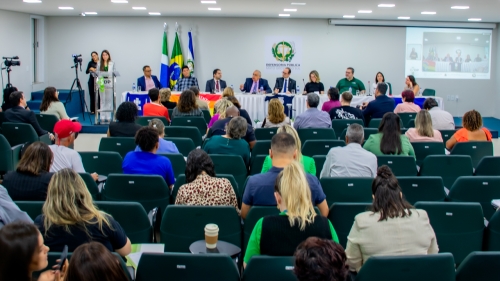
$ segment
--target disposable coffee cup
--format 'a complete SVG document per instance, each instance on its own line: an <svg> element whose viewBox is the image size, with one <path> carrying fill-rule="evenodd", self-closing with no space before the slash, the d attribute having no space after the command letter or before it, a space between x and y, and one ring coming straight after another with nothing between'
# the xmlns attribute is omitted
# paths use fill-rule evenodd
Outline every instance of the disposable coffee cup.
<svg viewBox="0 0 500 281"><path fill-rule="evenodd" d="M204 232L205 230L205 236L206 248L211 249L215 249L217 244L218 239L219 227L215 224L207 224L205 227Z"/></svg>

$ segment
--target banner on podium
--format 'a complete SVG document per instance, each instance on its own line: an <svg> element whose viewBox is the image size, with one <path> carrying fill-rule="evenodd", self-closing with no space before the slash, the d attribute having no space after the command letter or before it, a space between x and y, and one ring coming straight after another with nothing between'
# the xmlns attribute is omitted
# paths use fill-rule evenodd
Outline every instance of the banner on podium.
<svg viewBox="0 0 500 281"><path fill-rule="evenodd" d="M265 70L272 72L281 72L285 67L289 67L293 71L301 71L302 55L303 51L302 46L302 38L295 36L269 36L265 38Z"/></svg>

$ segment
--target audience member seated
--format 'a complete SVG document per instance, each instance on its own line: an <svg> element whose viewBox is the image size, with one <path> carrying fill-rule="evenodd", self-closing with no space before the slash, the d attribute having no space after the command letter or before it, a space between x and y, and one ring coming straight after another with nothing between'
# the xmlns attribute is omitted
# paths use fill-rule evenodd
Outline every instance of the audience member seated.
<svg viewBox="0 0 500 281"><path fill-rule="evenodd" d="M465 113L462 119L463 128L459 129L446 143L446 147L449 151L454 147L456 143L460 142L477 141L492 141L492 134L488 129L483 127L483 121L480 113L476 110L472 110Z"/></svg>
<svg viewBox="0 0 500 281"><path fill-rule="evenodd" d="M207 102L203 100L200 99L199 94L200 96L200 91L198 87L197 86L193 86L188 89L194 92L196 97L196 102L199 108L203 110L209 110L209 107Z"/></svg>
<svg viewBox="0 0 500 281"><path fill-rule="evenodd" d="M57 116L59 120L65 119L69 119L69 118L66 112L64 104L58 99L59 92L53 87L47 87L44 91L42 102L40 108L40 113L45 114L49 114Z"/></svg>
<svg viewBox="0 0 500 281"><path fill-rule="evenodd" d="M427 110L431 116L433 129L438 130L455 130L455 124L453 116L450 113L440 109L438 104L436 100L432 98L427 98L423 105L423 109Z"/></svg>
<svg viewBox="0 0 500 281"><path fill-rule="evenodd" d="M210 129L212 137L218 135L227 135L226 128L226 124L234 117L239 117L240 112L236 106L232 106L227 108L225 114L226 118L220 119L214 123ZM247 127L246 132L244 139L249 145L250 149L252 149L256 142L256 139L253 127L247 123Z"/></svg>
<svg viewBox="0 0 500 281"><path fill-rule="evenodd" d="M378 83L377 88L375 92L375 100L368 103L367 102L363 103L362 107L364 108L363 113L364 114L365 126L368 126L371 119L376 118L382 118L386 112L393 112L395 105L394 99L390 98L386 94L388 88L387 84L383 83Z"/></svg>
<svg viewBox="0 0 500 281"><path fill-rule="evenodd" d="M28 146L18 164L16 171L11 171L5 174L2 184L7 190L11 198L15 201L45 201L47 194L47 190L52 177L53 173L49 172L53 158L53 154L48 145L41 142L35 142Z"/></svg>
<svg viewBox="0 0 500 281"><path fill-rule="evenodd" d="M268 109L268 115L263 122L262 127L263 128L269 128L280 127L286 124L286 125L290 125L291 123L289 118L285 115L284 111L284 107L280 100L276 98L269 100Z"/></svg>
<svg viewBox="0 0 500 281"><path fill-rule="evenodd" d="M143 127L135 123L136 119L138 115L138 110L136 105L132 102L123 102L118 108L116 112L116 121L112 121L109 125L107 133L107 137L134 137L137 131Z"/></svg>
<svg viewBox="0 0 500 281"><path fill-rule="evenodd" d="M338 237L331 223L326 217L316 214L314 207L311 203L311 191L309 188L308 181L301 165L297 161L292 161L278 174L273 182L274 188L269 187L269 193L274 191L274 199L277 204L281 214L277 215L267 216L258 220L249 239L244 258L244 265L246 266L252 257L257 255L280 256L292 256L298 245L310 237L315 237L332 240L338 243ZM289 135L289 140L293 140Z"/></svg>
<svg viewBox="0 0 500 281"><path fill-rule="evenodd" d="M130 151L125 157L122 164L123 173L126 174L153 175L159 175L163 177L170 188L172 188L175 182L175 178L171 162L167 157L156 154L159 147L159 135L156 129L149 127L143 127L136 133L135 142L142 151Z"/></svg>
<svg viewBox="0 0 500 281"><path fill-rule="evenodd" d="M16 92L19 90L15 87L9 87L3 90L3 101L2 103L0 112L3 111L5 111L11 108L12 108L12 106L10 102L10 97L11 93Z"/></svg>
<svg viewBox="0 0 500 281"><path fill-rule="evenodd" d="M331 148L327 155L323 168L321 172L320 178L327 177L369 177L373 178L376 176L377 166L377 157L372 153L363 149L362 145L364 141L364 130L362 126L358 124L351 124L347 129L345 140L347 145L344 147L337 147Z"/></svg>
<svg viewBox="0 0 500 281"><path fill-rule="evenodd" d="M302 144L297 132L291 125L284 125L278 128L277 133L285 133L289 134L294 138L296 146L297 156L297 160L303 165L305 172L312 175L316 175L316 169L315 162L313 158L308 156L302 155L301 151L302 147ZM262 168L261 173L265 173L269 171L273 166L271 156L267 155L263 164Z"/></svg>
<svg viewBox="0 0 500 281"><path fill-rule="evenodd" d="M349 234L346 250L347 260L350 270L358 272L362 266L371 256L378 255L390 256L401 255L422 255L439 253L435 234L428 217L426 211L414 208L404 198L398 181L388 166L384 165L378 169L377 176L372 184L372 190L373 202L370 211L358 214Z"/></svg>
<svg viewBox="0 0 500 281"><path fill-rule="evenodd" d="M240 116L242 117L246 120L248 124L253 126L253 123L247 111L241 107L241 106L237 98L233 95L234 96L228 96L227 99L233 103L233 105L237 107L240 112Z"/></svg>
<svg viewBox="0 0 500 281"><path fill-rule="evenodd" d="M411 142L443 142L442 136L440 131L433 129L431 116L428 111L422 110L417 113L415 120L415 128L409 128L405 134Z"/></svg>
<svg viewBox="0 0 500 281"><path fill-rule="evenodd" d="M323 239L316 237L310 237L297 246L297 249L294 254L295 261L294 264L294 272L298 280L299 281L317 281L322 280L327 281L349 281L349 269L346 263L347 259L345 252L341 245L328 239Z"/></svg>
<svg viewBox="0 0 500 281"><path fill-rule="evenodd" d="M115 251L122 256L128 255L131 251L131 244L120 224L109 215L97 209L93 203L92 198L85 183L80 176L70 169L64 169L55 173L49 187L46 201L43 206L42 214L37 217L34 222L43 236L47 245L54 251L61 252L66 244L69 252L73 252L78 246L92 241L101 243L110 251Z"/></svg>
<svg viewBox="0 0 500 281"><path fill-rule="evenodd" d="M330 88L327 93L329 100L322 105L322 111L329 112L330 112L331 109L336 108L341 106L341 102L339 100L340 96L339 94L339 90L336 88Z"/></svg>
<svg viewBox="0 0 500 281"><path fill-rule="evenodd" d="M233 106L233 103L228 100L227 98L223 98L216 103L214 108L216 113L213 115L207 127L209 128L207 130L211 128L215 122L219 120L219 119L223 119L227 116L225 116L226 109Z"/></svg>
<svg viewBox="0 0 500 281"><path fill-rule="evenodd" d="M395 109L394 108L394 113L410 113L422 111L420 107L414 103L415 95L412 90L406 90L401 93L403 103L397 105Z"/></svg>
<svg viewBox="0 0 500 281"><path fill-rule="evenodd" d="M388 112L383 117L379 127L377 134L372 134L366 141L363 148L371 152L377 156L388 155L394 155L411 156L415 157L415 152L407 136L401 134L400 125L400 118L396 113Z"/></svg>
<svg viewBox="0 0 500 281"><path fill-rule="evenodd" d="M186 174L186 183L179 188L175 203L177 205L222 206L234 206L239 215L240 212L235 192L229 180L225 178L217 178L215 172L214 165L211 159L207 153L200 149L195 149L188 154L185 176Z"/></svg>
<svg viewBox="0 0 500 281"><path fill-rule="evenodd" d="M245 137L248 127L248 125L245 119L239 116L231 119L226 125L226 135L215 135L211 137L205 145L203 149L206 153L211 154L222 154L237 155L241 156L247 168L250 164L250 150L249 145L243 138Z"/></svg>
<svg viewBox="0 0 500 281"><path fill-rule="evenodd" d="M56 138L55 144L49 146L54 156L51 167L50 172L56 172L65 168L71 169L78 173L86 173L80 154L76 151L68 147L74 144L76 133L80 132L82 128L81 124L77 122L73 122L69 120L59 120L54 127L54 131ZM91 175L94 180L97 181L99 175L93 172Z"/></svg>
<svg viewBox="0 0 500 281"><path fill-rule="evenodd" d="M161 116L165 117L168 121L170 121L169 112L168 114L168 109L161 103L159 95L159 89L155 88L148 90L148 95L151 101L150 103L146 103L143 107L143 116Z"/></svg>
<svg viewBox="0 0 500 281"><path fill-rule="evenodd" d="M177 103L175 102L171 102L170 99L171 95L171 91L170 88L163 88L159 90L159 93L162 105L166 107L168 109L174 109L177 105Z"/></svg>
<svg viewBox="0 0 500 281"><path fill-rule="evenodd" d="M181 93L177 105L173 110L172 114L172 118L181 117L192 117L197 116L202 117L204 116L202 110L198 106L196 97L194 92L190 90L186 90Z"/></svg>
<svg viewBox="0 0 500 281"><path fill-rule="evenodd" d="M96 280L117 281L128 280L128 278L120 264L119 258L114 255L100 243L94 242L83 244L76 248L72 255L68 266L64 276L64 281L91 281Z"/></svg>
<svg viewBox="0 0 500 281"><path fill-rule="evenodd" d="M225 98L230 96L234 96L234 90L230 87L225 87L222 93L221 99L215 102L214 107L214 109L216 109L218 108L218 104Z"/></svg>
<svg viewBox="0 0 500 281"><path fill-rule="evenodd" d="M3 226L12 222L19 221L24 221L30 223L34 222L31 219L24 211L20 210L18 206L14 203L9 195L7 190L0 184L0 230Z"/></svg>
<svg viewBox="0 0 500 281"><path fill-rule="evenodd" d="M4 112L4 116L5 122L22 123L30 124L36 132L39 137L48 134L53 141L54 137L53 134L42 129L39 124L37 120L34 112L29 110L25 109L27 106L27 102L22 91L12 92L9 98L9 100L12 106L11 108Z"/></svg>
<svg viewBox="0 0 500 281"><path fill-rule="evenodd" d="M273 187L280 172L286 167L292 163L297 162L303 172L303 168L297 160L298 152L295 140L293 136L287 133L278 133L271 139L271 145L270 156L272 160L272 167L268 172L254 175L248 178L242 200L242 206L241 215L244 220L251 206L276 206L276 200L273 194ZM325 195L318 179L314 175L306 174L305 177L310 188L311 200L313 205L319 208L321 215L327 217L329 210Z"/></svg>
<svg viewBox="0 0 500 281"><path fill-rule="evenodd" d="M348 92L343 92L341 96L341 100L340 101L341 105L340 107L332 108L329 112L330 117L332 120L335 119L361 119L365 124L363 112L359 109L355 107L351 107L351 102L353 97L352 93Z"/></svg>
<svg viewBox="0 0 500 281"><path fill-rule="evenodd" d="M33 223L21 222L13 222L0 229L0 280L20 280L31 281L33 272L45 269L48 265L48 256L49 248L44 243L44 239L36 227ZM37 281L56 281L60 280L60 274L59 270L47 270L42 273Z"/></svg>
<svg viewBox="0 0 500 281"><path fill-rule="evenodd" d="M306 106L307 110L303 113L297 116L293 125L295 129L312 128L331 128L332 123L330 117L328 113L317 109L320 101L320 95L313 93L307 94Z"/></svg>
<svg viewBox="0 0 500 281"><path fill-rule="evenodd" d="M150 127L158 131L159 137L159 145L158 149L155 153L170 153L175 154L180 153L174 142L169 141L164 139L165 135L165 133L164 128L165 128L164 124L160 119L154 118L149 123L148 127ZM140 147L137 144L135 151L142 151Z"/></svg>

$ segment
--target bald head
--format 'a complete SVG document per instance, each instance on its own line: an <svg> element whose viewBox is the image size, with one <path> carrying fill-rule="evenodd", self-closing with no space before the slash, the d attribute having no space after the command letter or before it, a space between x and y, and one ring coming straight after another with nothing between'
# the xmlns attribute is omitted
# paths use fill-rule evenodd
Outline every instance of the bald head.
<svg viewBox="0 0 500 281"><path fill-rule="evenodd" d="M239 109L235 106L231 106L227 108L225 114L226 112L226 117L235 117L240 115Z"/></svg>
<svg viewBox="0 0 500 281"><path fill-rule="evenodd" d="M252 79L255 83L256 82L261 78L261 72L258 70L256 70L253 72Z"/></svg>

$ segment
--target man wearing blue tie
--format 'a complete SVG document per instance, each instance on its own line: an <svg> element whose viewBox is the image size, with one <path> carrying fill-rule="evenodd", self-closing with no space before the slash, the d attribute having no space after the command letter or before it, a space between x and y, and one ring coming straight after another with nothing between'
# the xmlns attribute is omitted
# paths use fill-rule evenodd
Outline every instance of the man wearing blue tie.
<svg viewBox="0 0 500 281"><path fill-rule="evenodd" d="M296 89L296 81L290 78L291 70L288 66L283 70L282 75L282 77L276 79L276 81L274 89L274 93L278 94L279 93L285 93L290 94L291 91Z"/></svg>
<svg viewBox="0 0 500 281"><path fill-rule="evenodd" d="M271 88L270 88L267 80L261 78L261 73L258 69L253 72L252 78L246 78L245 84L241 84L239 89L243 92L251 93L252 94L259 93L261 87L266 93L272 93L272 92Z"/></svg>

